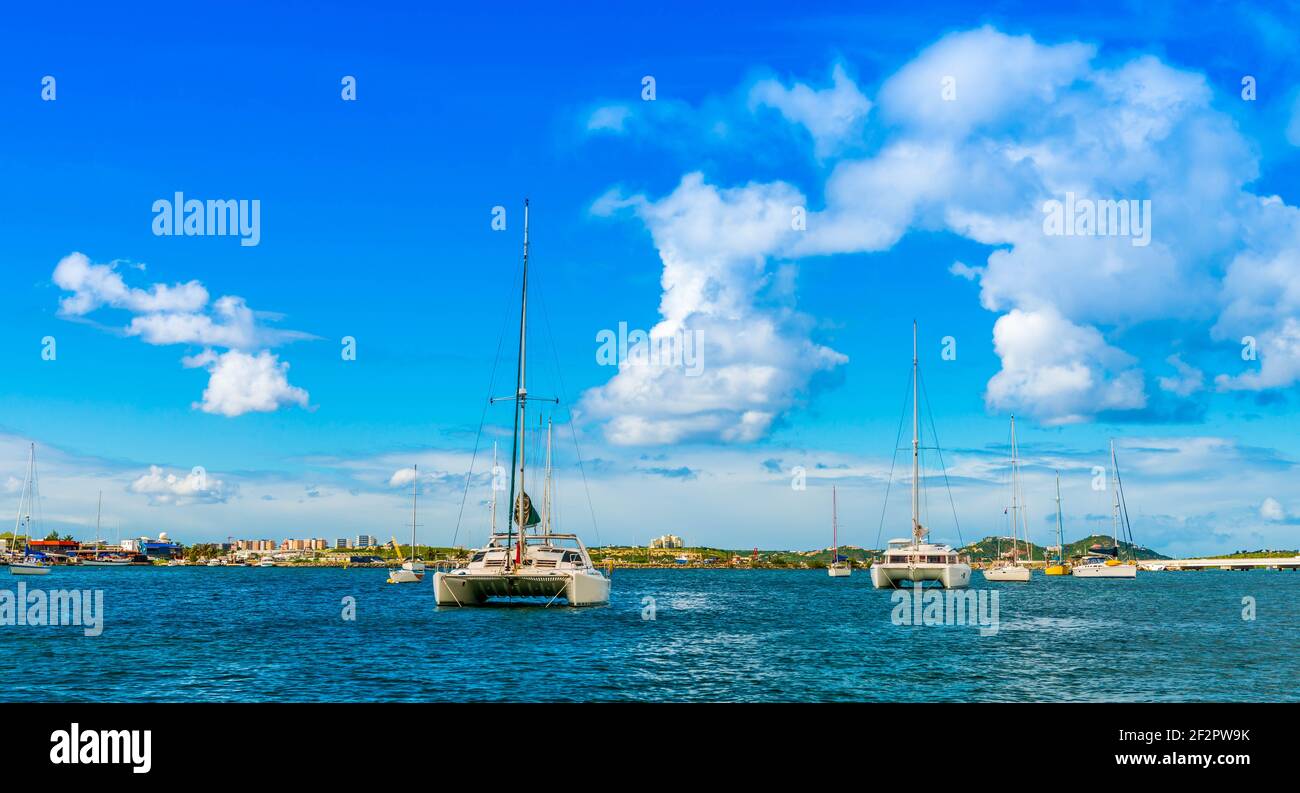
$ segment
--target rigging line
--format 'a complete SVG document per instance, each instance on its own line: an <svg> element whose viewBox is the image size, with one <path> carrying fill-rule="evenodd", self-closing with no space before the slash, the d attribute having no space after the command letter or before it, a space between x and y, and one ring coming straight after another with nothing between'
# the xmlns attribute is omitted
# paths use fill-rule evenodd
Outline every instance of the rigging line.
<svg viewBox="0 0 1300 793"><path fill-rule="evenodd" d="M1130 554L1135 557L1134 544L1127 508L1126 498L1123 488L1121 475L1118 468L1117 461L1113 461L1115 472L1115 477L1126 531L1130 545ZM1118 557L1118 548L1117 550L1117 559Z"/></svg>
<svg viewBox="0 0 1300 793"><path fill-rule="evenodd" d="M549 320L549 314L543 294L537 289L542 315L553 355L556 376L565 413L575 447L575 452L588 503L593 529L596 536L597 546L601 546L601 539L584 465L571 411L568 406L567 391L563 379L553 332Z"/></svg>
<svg viewBox="0 0 1300 793"><path fill-rule="evenodd" d="M882 510L876 543L876 549L881 548L880 542L886 513L889 495L891 490L897 455L900 450L899 445L904 421L906 417L907 399L910 391L911 379L909 375L906 385L902 408L900 412L900 418L893 455L891 459L891 467L884 501L882 505Z"/></svg>
<svg viewBox="0 0 1300 793"><path fill-rule="evenodd" d="M500 356L504 341L507 323L510 316L511 301L507 300L504 303L503 314L497 349L493 359L487 398L485 399L475 440L475 444L466 478L451 547L455 547L459 532L479 446L488 408L490 407L492 394L495 387L495 378L500 362ZM522 265L517 263L516 268L516 275L518 276ZM491 475L495 478L495 472Z"/></svg>
<svg viewBox="0 0 1300 793"><path fill-rule="evenodd" d="M960 545L960 547L965 545L956 511L949 478L946 469L946 465L943 460L942 451L938 444L937 431L934 422L932 408L924 382L921 378L920 384L932 431L932 435L935 439L935 450L938 456L943 474L948 494Z"/></svg>

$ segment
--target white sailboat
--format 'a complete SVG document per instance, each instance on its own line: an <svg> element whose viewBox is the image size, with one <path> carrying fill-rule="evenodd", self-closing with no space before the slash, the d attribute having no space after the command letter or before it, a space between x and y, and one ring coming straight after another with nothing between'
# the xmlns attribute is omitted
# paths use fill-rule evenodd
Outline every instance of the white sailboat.
<svg viewBox="0 0 1300 793"><path fill-rule="evenodd" d="M10 559L9 570L12 575L45 575L51 572L52 564L45 555L28 551L28 544L35 526L32 515L33 510L40 516L39 490L33 442L30 448L28 469L21 492L16 522L11 540L16 544L19 537L23 536L24 546L21 554L16 554Z"/></svg>
<svg viewBox="0 0 1300 793"><path fill-rule="evenodd" d="M410 583L417 583L423 580L425 573L425 562L417 557L416 550L416 530L418 490L419 485L418 472L418 464L413 466L414 475L412 495L411 554L412 558L407 561L403 561L400 568L390 571L387 583L391 584ZM397 551L400 555L400 546Z"/></svg>
<svg viewBox="0 0 1300 793"><path fill-rule="evenodd" d="M1032 547L1028 541L1027 517L1020 486L1018 450L1015 429L1014 414L1011 418L1011 485L1012 497L1009 509L1012 542L1011 561L999 559L994 562L991 567L983 571L984 578L989 581L1012 582L1030 582L1032 575L1031 569L1019 561L1019 533L1022 526L1026 544L1029 548L1032 562Z"/></svg>
<svg viewBox="0 0 1300 793"><path fill-rule="evenodd" d="M837 498L835 486L832 487L832 507L833 543L831 560L827 570L829 577L849 577L852 571L851 563L847 560L841 560L838 551L837 522Z"/></svg>
<svg viewBox="0 0 1300 793"><path fill-rule="evenodd" d="M1112 538L1114 555L1090 552L1085 554L1077 565L1072 566L1071 576L1087 578L1110 578L1131 579L1136 578L1137 566L1134 562L1125 563L1120 560L1121 551L1118 539L1121 517L1126 527L1128 526L1126 506L1123 501L1122 483L1120 479L1113 439L1110 444L1111 460L1111 489L1113 494L1112 509Z"/></svg>
<svg viewBox="0 0 1300 793"><path fill-rule="evenodd" d="M610 580L595 567L585 546L577 534L556 533L548 494L545 500L546 520L539 517L526 490L526 404L538 398L528 395L526 387L526 363L528 259L528 204L525 200L521 304L516 394L498 401L511 401L515 406L511 477L508 502L511 513L504 534L493 528L487 545L474 551L466 567L434 574L435 599L438 605L459 606L479 605L493 598L539 597L548 599L547 605L560 597L572 606L601 605L609 602Z"/></svg>
<svg viewBox="0 0 1300 793"><path fill-rule="evenodd" d="M917 329L914 321L912 371L913 458L911 490L911 539L890 539L882 560L873 565L870 572L873 586L877 588L897 588L900 584L934 581L946 588L961 588L969 585L972 570L949 545L924 542L928 531L920 522L919 406L918 385Z"/></svg>

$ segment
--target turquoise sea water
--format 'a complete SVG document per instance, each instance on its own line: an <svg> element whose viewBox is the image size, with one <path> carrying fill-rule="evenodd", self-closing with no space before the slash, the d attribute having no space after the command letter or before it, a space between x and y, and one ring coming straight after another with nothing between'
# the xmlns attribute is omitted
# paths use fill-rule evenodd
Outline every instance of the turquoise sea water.
<svg viewBox="0 0 1300 793"><path fill-rule="evenodd" d="M382 569L196 568L60 568L39 580L0 573L0 588L103 589L105 613L103 635L88 638L79 627L0 626L5 700L207 701L574 700L733 701L1300 700L1300 573L1215 571L1141 574L1135 582L1035 577L1031 584L985 584L976 572L974 586L999 592L999 631L990 637L969 626L901 626L891 623L891 592L874 590L861 570L848 579L831 579L821 571L615 570L611 605L584 609L539 605L438 609L429 584L386 585ZM356 620L341 619L345 597L355 598ZM1254 597L1255 620L1243 620L1244 597ZM655 620L642 619L646 597L654 598Z"/></svg>

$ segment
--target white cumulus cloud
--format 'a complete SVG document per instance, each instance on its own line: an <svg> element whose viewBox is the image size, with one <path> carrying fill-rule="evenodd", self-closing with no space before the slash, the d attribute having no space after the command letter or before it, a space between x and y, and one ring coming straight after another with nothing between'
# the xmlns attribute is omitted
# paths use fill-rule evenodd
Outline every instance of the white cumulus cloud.
<svg viewBox="0 0 1300 793"><path fill-rule="evenodd" d="M774 108L787 120L805 127L813 138L817 156L831 154L845 142L855 137L873 105L848 76L843 66L837 64L833 70L831 87L819 90L797 83L788 88L776 80L762 80L751 88L749 99L751 108L765 106Z"/></svg>
<svg viewBox="0 0 1300 793"><path fill-rule="evenodd" d="M204 367L211 376L202 400L193 404L202 411L232 417L255 411L271 411L288 404L307 405L308 392L287 383L288 366L265 348L297 340L316 338L306 333L267 327L261 320L275 318L274 314L254 312L240 296L223 296L210 303L208 290L197 280L170 285L153 283L147 290L128 286L117 268L119 263L93 264L85 254L74 252L57 263L52 278L56 285L72 294L60 300L60 314L70 317L83 317L100 308L120 309L133 315L123 332L152 345L186 344L204 346L204 352L183 358L183 364L190 368ZM225 353L216 353L212 348L227 348Z"/></svg>
<svg viewBox="0 0 1300 793"><path fill-rule="evenodd" d="M623 360L611 381L584 394L581 406L586 415L604 423L605 436L615 444L666 444L695 439L748 442L764 436L777 416L791 408L806 390L813 375L845 363L847 357L810 339L808 321L787 305L768 306L763 297L772 275L767 264L792 238L792 209L803 205L803 196L788 184L776 183L721 189L706 183L700 173L691 173L668 195L658 200L607 194L592 210L601 215L630 207L649 228L662 261L660 320L649 332L650 339L698 339L701 366L694 373L687 366L639 365Z"/></svg>
<svg viewBox="0 0 1300 793"><path fill-rule="evenodd" d="M183 363L188 367L204 367L211 375L201 401L193 405L204 412L230 417L238 416L251 412L271 412L284 405L294 404L307 408L309 396L305 390L290 385L287 378L289 363L279 361L277 356L268 351L250 354L235 350L219 354L207 349L201 354L184 358Z"/></svg>
<svg viewBox="0 0 1300 793"><path fill-rule="evenodd" d="M224 503L234 491L234 487L228 487L224 481L207 475L201 468L182 476L167 472L161 466L151 465L148 473L139 476L126 488L131 492L148 496L151 505L184 505L192 503Z"/></svg>
<svg viewBox="0 0 1300 793"><path fill-rule="evenodd" d="M1266 497L1259 508L1260 517L1265 520L1274 522L1286 520L1286 513L1280 502L1271 497Z"/></svg>

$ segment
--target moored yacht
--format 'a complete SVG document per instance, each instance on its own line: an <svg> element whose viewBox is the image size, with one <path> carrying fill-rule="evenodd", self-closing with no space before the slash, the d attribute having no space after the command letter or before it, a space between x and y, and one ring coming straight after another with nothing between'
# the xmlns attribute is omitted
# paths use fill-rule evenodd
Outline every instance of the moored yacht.
<svg viewBox="0 0 1300 793"><path fill-rule="evenodd" d="M1063 524L1061 510L1060 481L1059 470L1056 474L1056 550L1056 558L1047 560L1044 572L1046 576L1062 576L1070 574L1071 566L1064 561Z"/></svg>
<svg viewBox="0 0 1300 793"><path fill-rule="evenodd" d="M912 389L913 458L911 490L911 512L912 534L911 539L891 539L882 559L871 567L871 581L875 588L894 588L906 583L937 582L945 588L959 588L969 586L972 568L949 545L924 542L928 531L920 522L920 464L917 332L915 321L913 327Z"/></svg>
<svg viewBox="0 0 1300 793"><path fill-rule="evenodd" d="M1032 547L1029 543L1028 535L1026 509L1020 487L1018 451L1015 430L1014 414L1011 421L1011 504L1008 509L1011 531L1012 548L1010 552L1010 561L999 559L982 572L985 580L1004 582L1029 582L1032 576L1031 569L1019 561L1019 534L1022 527L1026 546L1032 556Z"/></svg>
<svg viewBox="0 0 1300 793"><path fill-rule="evenodd" d="M1104 549L1094 546L1071 570L1071 576L1086 578L1107 578L1136 579L1137 565L1133 562L1124 562L1121 558L1121 546L1118 540L1121 523L1130 538L1131 547L1131 534L1114 447L1113 440L1110 445L1111 457L1111 487L1113 495L1112 508L1112 548Z"/></svg>
<svg viewBox="0 0 1300 793"><path fill-rule="evenodd" d="M832 507L833 543L831 560L827 569L829 577L849 577L852 572L851 562L847 559L842 559L839 554L838 549L837 524L837 499L835 486L832 490Z"/></svg>
<svg viewBox="0 0 1300 793"><path fill-rule="evenodd" d="M547 598L547 605L561 597L570 606L602 605L609 602L610 580L596 568L578 534L554 532L553 502L551 497L550 432L548 424L547 456L543 511L539 516L526 490L526 405L531 398L526 389L526 369L528 258L528 201L524 203L522 286L516 394L503 400L514 402L514 430L508 502L511 512L505 532L497 531L494 520L487 545L473 552L467 565L456 570L435 572L433 582L436 604L443 606L466 606L482 604L493 598Z"/></svg>
<svg viewBox="0 0 1300 793"><path fill-rule="evenodd" d="M416 522L419 481L418 464L413 466L412 516L411 559L401 561L401 566L389 572L387 583L391 584L410 583L417 583L423 580L425 573L425 562L418 558L416 551ZM394 537L393 543L400 560L401 550Z"/></svg>
<svg viewBox="0 0 1300 793"><path fill-rule="evenodd" d="M53 559L45 554L31 551L27 546L36 524L39 523L40 509L39 488L33 443L30 447L28 470L21 490L18 511L12 538L16 546L19 537L23 537L23 548L21 553L10 559L8 566L11 575L45 575L51 572ZM33 517L34 510L38 519L34 524Z"/></svg>

